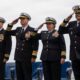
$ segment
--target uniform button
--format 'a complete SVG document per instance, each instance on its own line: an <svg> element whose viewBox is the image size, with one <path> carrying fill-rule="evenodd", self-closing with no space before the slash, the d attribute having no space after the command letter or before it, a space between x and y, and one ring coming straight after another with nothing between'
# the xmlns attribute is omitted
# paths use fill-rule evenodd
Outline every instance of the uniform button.
<svg viewBox="0 0 80 80"><path fill-rule="evenodd" d="M25 39L28 40L28 39L29 38Z"/></svg>
<svg viewBox="0 0 80 80"><path fill-rule="evenodd" d="M76 50L76 47L75 48Z"/></svg>
<svg viewBox="0 0 80 80"><path fill-rule="evenodd" d="M22 41L25 42L25 40Z"/></svg>
<svg viewBox="0 0 80 80"><path fill-rule="evenodd" d="M45 46L48 47L48 46L49 45Z"/></svg>
<svg viewBox="0 0 80 80"><path fill-rule="evenodd" d="M48 52L48 49L47 50Z"/></svg>
<svg viewBox="0 0 80 80"><path fill-rule="evenodd" d="M77 43L77 41L74 42Z"/></svg>
<svg viewBox="0 0 80 80"><path fill-rule="evenodd" d="M24 46L24 44L21 45Z"/></svg>
<svg viewBox="0 0 80 80"><path fill-rule="evenodd" d="M18 48L17 47L17 49L18 49Z"/></svg>
<svg viewBox="0 0 80 80"><path fill-rule="evenodd" d="M19 44L20 43L16 44L19 45Z"/></svg>
<svg viewBox="0 0 80 80"><path fill-rule="evenodd" d="M21 50L23 51L23 47Z"/></svg>
<svg viewBox="0 0 80 80"><path fill-rule="evenodd" d="M75 39L77 37L75 34Z"/></svg>
<svg viewBox="0 0 80 80"><path fill-rule="evenodd" d="M72 30L71 32L71 36L73 34Z"/></svg>
<svg viewBox="0 0 80 80"><path fill-rule="evenodd" d="M48 37L47 38L48 40Z"/></svg>

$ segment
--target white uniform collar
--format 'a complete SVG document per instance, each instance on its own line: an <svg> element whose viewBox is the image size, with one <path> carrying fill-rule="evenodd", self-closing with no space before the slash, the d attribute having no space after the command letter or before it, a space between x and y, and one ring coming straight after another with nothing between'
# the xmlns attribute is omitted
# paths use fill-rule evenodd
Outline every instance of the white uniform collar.
<svg viewBox="0 0 80 80"><path fill-rule="evenodd" d="M2 29L4 28L0 28L0 32Z"/></svg>
<svg viewBox="0 0 80 80"><path fill-rule="evenodd" d="M53 32L54 30L53 28L52 30L48 30L49 33Z"/></svg>
<svg viewBox="0 0 80 80"><path fill-rule="evenodd" d="M21 28L25 30L24 31L28 28L28 25L27 25L24 27Z"/></svg>

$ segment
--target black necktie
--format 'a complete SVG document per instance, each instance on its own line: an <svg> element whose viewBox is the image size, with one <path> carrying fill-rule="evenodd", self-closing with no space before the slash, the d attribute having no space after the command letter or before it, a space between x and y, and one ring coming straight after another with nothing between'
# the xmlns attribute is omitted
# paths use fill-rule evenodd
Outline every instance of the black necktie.
<svg viewBox="0 0 80 80"><path fill-rule="evenodd" d="M22 27L20 35L20 39L23 40L24 38L24 29Z"/></svg>

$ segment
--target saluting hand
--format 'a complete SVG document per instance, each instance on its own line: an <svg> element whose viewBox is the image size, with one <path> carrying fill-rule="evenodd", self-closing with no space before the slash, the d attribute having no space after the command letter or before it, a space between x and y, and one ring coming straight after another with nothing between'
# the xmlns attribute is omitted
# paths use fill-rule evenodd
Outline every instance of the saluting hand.
<svg viewBox="0 0 80 80"><path fill-rule="evenodd" d="M37 30L41 29L42 28L44 24L47 24L45 22L43 23L39 26Z"/></svg>
<svg viewBox="0 0 80 80"><path fill-rule="evenodd" d="M65 20L68 21L71 19L74 13L73 13L69 15Z"/></svg>
<svg viewBox="0 0 80 80"><path fill-rule="evenodd" d="M19 18L16 19L11 22L11 25L13 25L17 23L19 19Z"/></svg>

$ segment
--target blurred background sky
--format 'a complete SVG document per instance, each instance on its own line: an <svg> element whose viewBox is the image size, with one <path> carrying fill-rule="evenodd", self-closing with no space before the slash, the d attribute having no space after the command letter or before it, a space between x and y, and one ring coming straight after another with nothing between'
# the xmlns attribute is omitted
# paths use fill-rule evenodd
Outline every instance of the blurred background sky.
<svg viewBox="0 0 80 80"><path fill-rule="evenodd" d="M29 24L33 27L36 28L42 23L44 22L46 17L52 17L56 19L57 21L56 29L58 29L58 27L63 20L65 18L73 12L72 9L73 6L76 5L80 5L80 0L0 0L0 16L5 18L6 19L6 23L4 24L4 28L6 28L7 24L10 23L10 22L18 17L19 17L19 16L21 12L25 12L31 15L32 19ZM13 62L14 61L14 57L15 49L16 41L15 37L12 37L13 44L12 45L12 49L10 57L9 62ZM66 60L69 60L69 46L70 42L69 37L68 35L64 35L66 43L67 53L66 52L67 58ZM40 42L39 48L37 61L39 61L42 48L42 43ZM21 26L20 25L19 21L13 28L14 30L17 26ZM45 26L39 31L44 30L47 28ZM73 16L72 20L75 20L75 16Z"/></svg>

